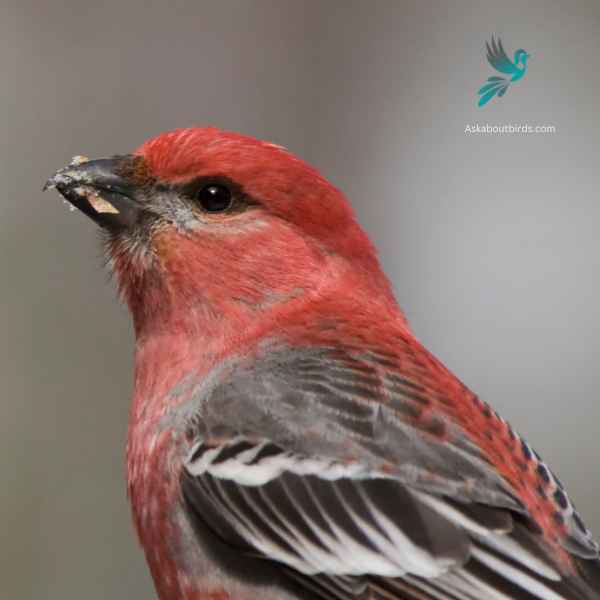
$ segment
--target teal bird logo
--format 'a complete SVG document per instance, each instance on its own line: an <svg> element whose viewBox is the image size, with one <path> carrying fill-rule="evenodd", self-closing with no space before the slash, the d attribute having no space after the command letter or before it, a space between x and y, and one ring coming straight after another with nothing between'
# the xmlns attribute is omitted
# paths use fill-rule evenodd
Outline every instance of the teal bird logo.
<svg viewBox="0 0 600 600"><path fill-rule="evenodd" d="M527 59L531 57L524 49L518 49L514 54L514 63L509 59L503 47L500 38L496 41L492 35L491 43L486 42L487 54L487 59L491 66L499 72L511 76L505 77L493 76L489 77L484 85L478 90L479 98L478 106L483 106L496 96L500 98L505 94L511 83L515 82L523 78L527 70Z"/></svg>

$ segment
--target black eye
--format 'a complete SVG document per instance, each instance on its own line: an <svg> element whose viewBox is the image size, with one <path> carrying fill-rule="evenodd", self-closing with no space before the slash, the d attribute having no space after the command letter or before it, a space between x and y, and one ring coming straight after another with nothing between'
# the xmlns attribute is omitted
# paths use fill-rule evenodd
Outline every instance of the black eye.
<svg viewBox="0 0 600 600"><path fill-rule="evenodd" d="M232 204L232 196L231 192L226 186L214 184L203 187L197 194L197 200L203 209L208 212L223 212L230 208Z"/></svg>

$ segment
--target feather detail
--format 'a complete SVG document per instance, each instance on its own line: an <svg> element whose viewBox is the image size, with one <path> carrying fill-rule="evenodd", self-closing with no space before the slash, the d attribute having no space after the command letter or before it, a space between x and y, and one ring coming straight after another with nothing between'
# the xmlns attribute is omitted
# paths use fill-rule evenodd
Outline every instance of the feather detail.
<svg viewBox="0 0 600 600"><path fill-rule="evenodd" d="M344 594L340 578L366 582L365 597L445 599L484 598L536 598L544 600L593 598L585 586L576 582L541 534L526 505L507 479L499 478L489 456L445 412L451 400L429 386L438 363L409 352L420 369L418 381L405 361L399 370L392 357L369 351L356 355L327 348L275 350L271 344L263 357L229 366L226 378L190 386L191 396L182 406L192 443L189 448L180 485L189 514L201 519L231 543L283 565L326 598L362 598ZM484 404L462 387L457 388L482 421L492 419L533 471L545 474L549 490L558 484L534 451ZM260 403L249 402L248 398L261 398Z"/></svg>

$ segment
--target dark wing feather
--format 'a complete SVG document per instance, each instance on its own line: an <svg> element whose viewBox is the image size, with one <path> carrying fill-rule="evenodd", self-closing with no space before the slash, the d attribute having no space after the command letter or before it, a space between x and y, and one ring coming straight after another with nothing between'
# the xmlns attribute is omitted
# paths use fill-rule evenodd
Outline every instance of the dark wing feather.
<svg viewBox="0 0 600 600"><path fill-rule="evenodd" d="M519 71L513 63L507 56L500 39L499 38L497 43L492 35L491 43L486 42L487 54L487 59L491 66L500 72L512 75Z"/></svg>
<svg viewBox="0 0 600 600"><path fill-rule="evenodd" d="M214 518L224 518L230 528L260 552L307 575L323 572L340 575L359 575L364 573L364 565L370 565L370 573L385 576L401 575L407 572L417 572L429 577L438 576L446 571L449 565L462 564L468 556L469 545L465 532L424 504L403 486L392 480L341 478L333 482L314 475L301 475L285 472L268 482L260 485L240 485L231 480L214 477L205 472L197 477L187 476L183 483L185 496L189 502L199 503L193 492L201 490L203 514L213 514Z"/></svg>
<svg viewBox="0 0 600 600"><path fill-rule="evenodd" d="M190 449L180 485L192 519L199 519L239 551L272 560L322 598L333 600L442 600L487 599L568 600L597 598L597 594L578 581L563 577L514 492L473 444L448 420L431 410L429 399L435 392L427 383L436 379L426 360L413 355L414 362L406 372L394 368L389 357L368 353L358 355L327 348L271 351L262 358L234 366L198 385L190 403L189 433L196 441ZM440 429L450 436L439 438Z"/></svg>

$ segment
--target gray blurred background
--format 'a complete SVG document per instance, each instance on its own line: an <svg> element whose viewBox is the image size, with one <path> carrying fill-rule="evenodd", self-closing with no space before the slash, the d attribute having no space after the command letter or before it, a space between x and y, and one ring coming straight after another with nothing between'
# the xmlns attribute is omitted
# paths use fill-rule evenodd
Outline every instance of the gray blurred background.
<svg viewBox="0 0 600 600"><path fill-rule="evenodd" d="M131 381L132 334L126 310L118 304L102 264L95 226L79 213L70 213L55 194L41 194L43 181L75 153L97 157L131 150L148 137L177 126L211 124L279 142L313 164L347 193L376 243L414 330L426 345L517 428L557 471L592 529L600 536L600 490L598 420L600 415L599 198L600 1L327 1L49 2L4 0L0 8L1 132L0 268L2 273L0 443L0 570L3 596L14 599L151 598L155 595L130 523L124 484L124 446ZM532 54L527 75L500 100L478 109L476 91L493 72L485 60L484 43L493 33L500 35L510 56L520 46ZM476 123L554 125L558 132L545 135L466 135L465 126Z"/></svg>

